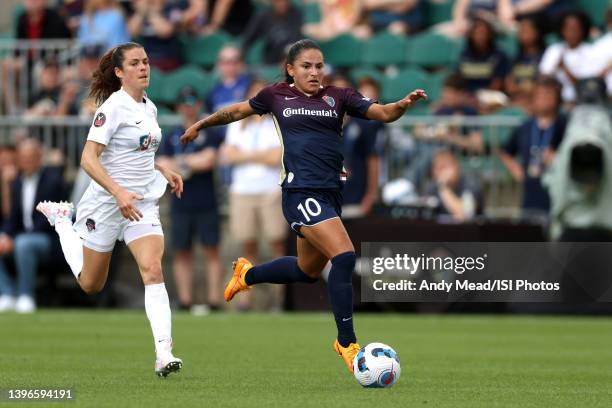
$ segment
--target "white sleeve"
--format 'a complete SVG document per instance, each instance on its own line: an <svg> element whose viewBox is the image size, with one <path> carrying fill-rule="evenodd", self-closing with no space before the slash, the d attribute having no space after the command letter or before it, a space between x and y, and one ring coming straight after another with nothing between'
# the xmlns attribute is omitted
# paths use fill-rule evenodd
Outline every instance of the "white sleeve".
<svg viewBox="0 0 612 408"><path fill-rule="evenodd" d="M241 130L242 124L239 120L238 122L233 122L228 125L227 128L225 140L225 144L230 145L239 145L241 134Z"/></svg>
<svg viewBox="0 0 612 408"><path fill-rule="evenodd" d="M90 128L87 139L104 145L108 145L109 141L115 133L119 125L119 113L111 104L105 103L96 111L92 125Z"/></svg>
<svg viewBox="0 0 612 408"><path fill-rule="evenodd" d="M539 66L540 73L547 75L551 75L555 73L558 67L564 46L561 44L553 44L548 47L545 51Z"/></svg>
<svg viewBox="0 0 612 408"><path fill-rule="evenodd" d="M272 148L281 146L275 123L269 116L264 116L264 123L262 131L265 136L265 147L269 149Z"/></svg>

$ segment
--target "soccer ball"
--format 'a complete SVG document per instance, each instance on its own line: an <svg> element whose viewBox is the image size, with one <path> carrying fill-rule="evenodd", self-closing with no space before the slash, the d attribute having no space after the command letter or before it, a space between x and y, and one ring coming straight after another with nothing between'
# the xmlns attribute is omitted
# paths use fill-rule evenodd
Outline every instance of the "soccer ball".
<svg viewBox="0 0 612 408"><path fill-rule="evenodd" d="M354 376L361 385L368 388L385 388L393 386L398 381L401 372L400 361L398 356L394 349L389 346L382 343L370 343L364 347L363 346L353 360Z"/></svg>

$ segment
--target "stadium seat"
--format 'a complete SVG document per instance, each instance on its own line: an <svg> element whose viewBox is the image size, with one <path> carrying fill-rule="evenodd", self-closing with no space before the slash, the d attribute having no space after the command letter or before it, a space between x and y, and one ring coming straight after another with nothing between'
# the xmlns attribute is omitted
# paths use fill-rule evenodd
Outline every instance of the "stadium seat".
<svg viewBox="0 0 612 408"><path fill-rule="evenodd" d="M161 94L161 101L170 104L174 104L181 89L187 86L191 86L195 88L200 95L204 97L214 83L214 78L198 67L193 65L186 65L166 75L163 81L163 88Z"/></svg>
<svg viewBox="0 0 612 408"><path fill-rule="evenodd" d="M513 128L499 126L495 128L487 127L483 128L483 137L486 145L493 147L499 147L506 143L509 138L510 138ZM495 113L496 116L517 117L523 119L527 117L527 113L521 108L511 106L499 109Z"/></svg>
<svg viewBox="0 0 612 408"><path fill-rule="evenodd" d="M369 65L379 66L394 65L399 65L404 64L407 44L408 41L405 36L400 36L392 34L387 31L383 31L375 36L365 43L364 48L362 63Z"/></svg>
<svg viewBox="0 0 612 408"><path fill-rule="evenodd" d="M602 27L605 25L605 15L607 8L611 6L610 0L576 0L576 6L581 10L588 14L592 21L595 26Z"/></svg>
<svg viewBox="0 0 612 408"><path fill-rule="evenodd" d="M232 41L232 37L225 33L219 32L203 37L190 37L183 40L185 58L187 63L194 64L209 68L215 65L218 54L221 48Z"/></svg>
<svg viewBox="0 0 612 408"><path fill-rule="evenodd" d="M246 53L245 58L246 63L250 66L257 66L262 64L263 62L264 43L263 40L257 40L250 46Z"/></svg>
<svg viewBox="0 0 612 408"><path fill-rule="evenodd" d="M382 83L384 76L380 71L373 67L359 67L352 69L350 73L350 77L353 83L357 84L360 79L365 77L369 77L376 80L379 84L383 84Z"/></svg>
<svg viewBox="0 0 612 408"><path fill-rule="evenodd" d="M452 20L452 16L453 0L426 0L425 3L425 13L427 26L429 26L448 21Z"/></svg>
<svg viewBox="0 0 612 408"><path fill-rule="evenodd" d="M263 80L269 83L284 82L285 78L284 74L279 66L260 66L254 70L255 78Z"/></svg>
<svg viewBox="0 0 612 408"><path fill-rule="evenodd" d="M430 102L439 100L441 96L444 81L449 74L447 70L440 73L430 74L428 76L426 85L423 86L429 98Z"/></svg>
<svg viewBox="0 0 612 408"><path fill-rule="evenodd" d="M406 63L427 67L450 66L456 63L463 44L459 41L452 40L439 34L426 32L414 36L409 39L407 50L407 54Z"/></svg>
<svg viewBox="0 0 612 408"><path fill-rule="evenodd" d="M320 7L318 2L299 2L302 3L297 6L302 10L303 20L305 24L312 23L318 23L321 19L321 14Z"/></svg>
<svg viewBox="0 0 612 408"><path fill-rule="evenodd" d="M428 80L427 73L418 68L406 68L395 75L386 77L383 80L381 99L384 103L393 102L399 100L406 96L409 91L418 88L422 88L427 84Z"/></svg>
<svg viewBox="0 0 612 408"><path fill-rule="evenodd" d="M163 96L162 94L164 87L164 73L157 69L151 66L150 77L150 81L149 86L147 89L147 95L154 103L162 100Z"/></svg>
<svg viewBox="0 0 612 408"><path fill-rule="evenodd" d="M327 63L335 67L351 67L360 63L363 47L363 43L350 34L341 34L341 35L320 44L324 54L326 62Z"/></svg>
<svg viewBox="0 0 612 408"><path fill-rule="evenodd" d="M499 49L505 53L507 57L511 60L517 55L518 51L518 41L515 35L504 35L506 36L501 36L497 38L496 44Z"/></svg>

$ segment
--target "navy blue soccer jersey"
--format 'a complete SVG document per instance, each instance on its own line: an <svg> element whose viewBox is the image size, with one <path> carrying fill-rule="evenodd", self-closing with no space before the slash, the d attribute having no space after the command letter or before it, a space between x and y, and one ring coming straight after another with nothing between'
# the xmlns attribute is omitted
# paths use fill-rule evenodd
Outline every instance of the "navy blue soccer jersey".
<svg viewBox="0 0 612 408"><path fill-rule="evenodd" d="M363 119L368 109L373 102L352 89L329 86L322 87L317 94L309 97L298 90L292 84L278 83L265 88L249 101L250 105L257 114L271 113L281 140L283 153L282 164L281 185L283 189L341 189L343 182L343 158L342 125L345 114Z"/></svg>

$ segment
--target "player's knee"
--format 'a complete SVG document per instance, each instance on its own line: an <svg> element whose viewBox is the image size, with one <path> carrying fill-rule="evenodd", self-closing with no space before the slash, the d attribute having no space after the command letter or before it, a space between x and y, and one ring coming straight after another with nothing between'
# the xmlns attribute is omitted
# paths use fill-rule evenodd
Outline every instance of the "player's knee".
<svg viewBox="0 0 612 408"><path fill-rule="evenodd" d="M336 256L331 259L332 269L330 273L330 279L339 279L343 281L350 281L355 268L357 258L355 252L349 251L350 252L345 252Z"/></svg>
<svg viewBox="0 0 612 408"><path fill-rule="evenodd" d="M141 274L143 279L144 284L154 284L163 282L162 268L160 262L149 262L143 265L140 265Z"/></svg>
<svg viewBox="0 0 612 408"><path fill-rule="evenodd" d="M104 286L104 283L96 282L90 282L84 281L86 282L79 282L82 290L88 295L93 295L97 294L101 292Z"/></svg>

